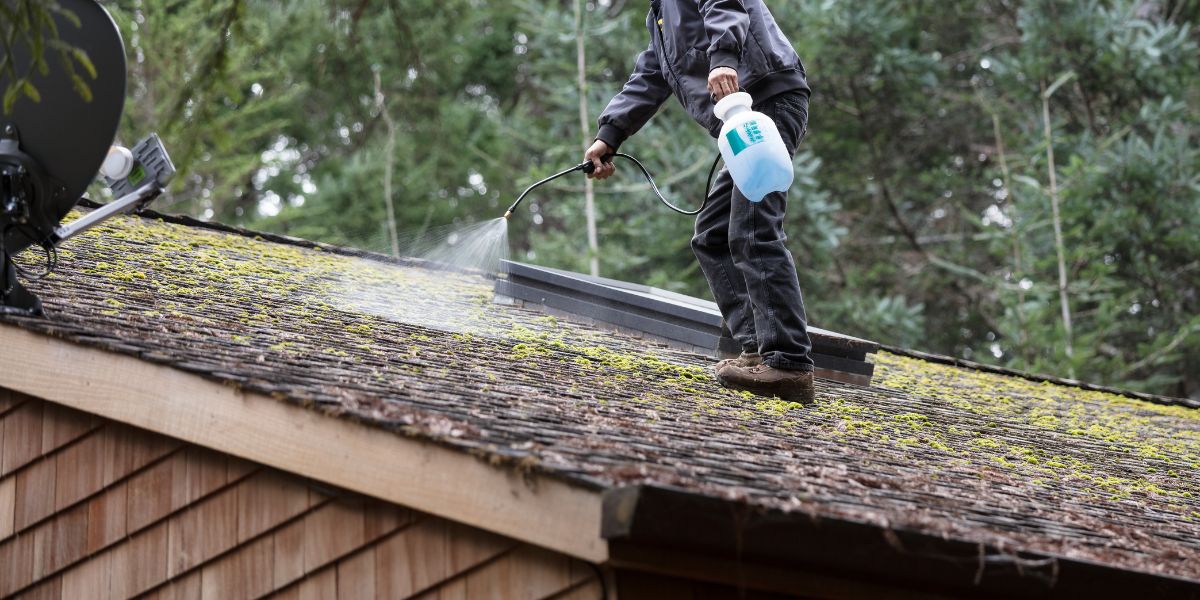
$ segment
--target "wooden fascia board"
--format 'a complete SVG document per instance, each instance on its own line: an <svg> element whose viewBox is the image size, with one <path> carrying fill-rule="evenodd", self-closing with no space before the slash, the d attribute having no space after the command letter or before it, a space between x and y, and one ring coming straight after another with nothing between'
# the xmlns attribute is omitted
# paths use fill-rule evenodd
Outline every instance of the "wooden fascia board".
<svg viewBox="0 0 1200 600"><path fill-rule="evenodd" d="M245 392L183 371L0 324L1 386L9 389L384 500L524 541L597 564L608 560L608 544L600 535L602 504L601 493L544 476L491 465L467 453L308 410L260 394Z"/></svg>

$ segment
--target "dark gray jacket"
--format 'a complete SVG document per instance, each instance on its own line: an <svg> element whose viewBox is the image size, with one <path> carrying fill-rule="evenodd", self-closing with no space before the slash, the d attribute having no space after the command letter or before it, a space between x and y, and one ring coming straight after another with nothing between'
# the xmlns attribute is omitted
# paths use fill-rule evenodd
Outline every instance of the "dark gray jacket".
<svg viewBox="0 0 1200 600"><path fill-rule="evenodd" d="M801 61L762 0L652 0L646 23L651 37L648 48L639 55L633 72L621 91L611 100L599 118L599 131L596 137L616 149L650 119L669 95L674 94L689 114L715 137L722 123L713 114L714 103L707 89L708 73L715 68L725 66L737 69L740 86L751 94L756 102L785 91L799 90L808 93L809 89Z"/></svg>

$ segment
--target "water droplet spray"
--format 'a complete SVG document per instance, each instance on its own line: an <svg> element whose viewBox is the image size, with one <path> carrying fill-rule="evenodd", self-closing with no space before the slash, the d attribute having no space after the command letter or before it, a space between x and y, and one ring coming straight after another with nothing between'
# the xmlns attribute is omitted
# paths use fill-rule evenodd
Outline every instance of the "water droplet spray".
<svg viewBox="0 0 1200 600"><path fill-rule="evenodd" d="M459 270L475 270L491 274L498 273L501 261L508 257L508 220L504 218L497 218L447 232L419 245L413 255L450 269Z"/></svg>

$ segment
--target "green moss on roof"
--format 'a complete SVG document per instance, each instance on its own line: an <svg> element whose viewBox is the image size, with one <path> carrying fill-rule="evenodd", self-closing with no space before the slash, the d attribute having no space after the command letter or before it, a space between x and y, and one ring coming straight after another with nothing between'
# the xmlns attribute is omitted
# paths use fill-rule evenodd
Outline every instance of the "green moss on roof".
<svg viewBox="0 0 1200 600"><path fill-rule="evenodd" d="M875 385L932 400L930 414L906 412L888 418L878 410L836 402L817 408L834 414L853 431L881 438L903 435L914 444L925 444L984 469L994 464L1011 471L1014 476L1036 480L1069 478L1085 481L1099 499L1124 500L1134 495L1158 495L1183 516L1187 512L1182 501L1198 494L1196 477L1178 477L1179 472L1200 472L1200 411L1186 407L1155 404L1110 393L952 366L881 352L876 355ZM875 416L874 425L862 425L864 413Z"/></svg>
<svg viewBox="0 0 1200 600"><path fill-rule="evenodd" d="M249 330L240 340L272 349L298 340L278 340L273 325L285 320L320 325L334 313L359 313L366 317L343 325L344 333L370 338L374 317L403 316L416 323L445 323L462 328L483 326L488 321L482 309L490 300L490 287L480 278L462 274L418 269L397 270L393 265L290 245L263 242L254 238L179 226L124 216L82 234L84 239L67 243L66 253L77 244L112 250L113 256L83 265L79 272L106 283L114 296L104 300L110 303L125 294L137 296L181 317L187 308L202 314L204 308L218 302L234 311L224 317L232 317Z"/></svg>

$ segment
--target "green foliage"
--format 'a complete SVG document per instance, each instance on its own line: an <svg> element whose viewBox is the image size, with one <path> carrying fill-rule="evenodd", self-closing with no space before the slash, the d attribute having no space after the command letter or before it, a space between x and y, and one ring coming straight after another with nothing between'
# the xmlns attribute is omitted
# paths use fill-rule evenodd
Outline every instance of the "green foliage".
<svg viewBox="0 0 1200 600"><path fill-rule="evenodd" d="M787 227L810 314L819 326L921 349L1163 393L1200 395L1200 102L1197 4L1173 0L859 1L779 0L770 8L804 60L814 89L808 138L798 154ZM369 0L364 2L225 0L210 3L120 0L110 4L131 48L131 96L121 134L127 141L150 129L161 129L183 173L165 209L338 243L386 250L383 174L391 172L396 220L407 237L499 216L527 184L578 162L592 132L580 131L573 1ZM688 245L693 223L660 207L635 169L618 163L618 176L596 186L601 274L703 296L709 293ZM587 270L583 179L563 178L529 196L509 226L514 258L551 266ZM673 202L697 206L716 145L669 99L659 114L621 149L642 159ZM590 3L584 12L587 97L592 122L623 82L647 39L644 3ZM1057 82L1049 107L1074 350L1068 358L1059 300L1057 254L1051 211L1042 90ZM395 123L395 157L386 164L389 134L380 105Z"/></svg>
<svg viewBox="0 0 1200 600"><path fill-rule="evenodd" d="M1182 394L1195 390L1200 332L1195 316L1200 312L1199 222L1200 180L1194 86L1200 67L1184 57L1197 55L1197 44L1191 26L1171 18L1166 6L1157 9L1135 2L1030 2L1016 15L1022 42L998 57L997 89L1013 90L1004 94L993 92L996 112L1021 129L1012 136L1023 143L1015 162L1016 198L1010 207L1021 242L1020 259L1026 270L1011 277L1030 286L1022 307L1019 293L997 299L1023 311L1022 318L1007 320L1008 362L1016 367L1061 372L1069 362L1083 379ZM1078 317L1076 355L1069 361L1062 351L1060 317L1052 299L1054 250L1048 228L1036 226L1047 217L1045 142L1037 137L1034 110L1039 82L1047 83L1068 70L1077 75L1053 95L1054 138L1072 308Z"/></svg>
<svg viewBox="0 0 1200 600"><path fill-rule="evenodd" d="M5 82L0 103L0 114L9 114L22 96L35 103L41 101L41 93L34 80L36 76L47 76L52 67L47 58L48 54L57 59L53 68L62 70L72 82L75 92L86 101L91 101L92 94L88 79L94 80L98 75L86 51L62 41L59 31L60 21L64 25L78 29L82 26L77 15L53 1L37 0L2 0L0 7L0 80ZM27 64L22 64L13 50L20 46L27 54Z"/></svg>

